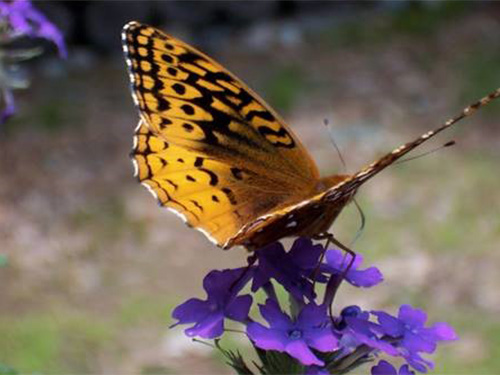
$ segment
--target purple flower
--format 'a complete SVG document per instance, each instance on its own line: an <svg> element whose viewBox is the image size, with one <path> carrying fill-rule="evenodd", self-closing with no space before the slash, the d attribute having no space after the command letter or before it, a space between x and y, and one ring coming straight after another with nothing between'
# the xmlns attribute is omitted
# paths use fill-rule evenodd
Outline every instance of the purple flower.
<svg viewBox="0 0 500 375"><path fill-rule="evenodd" d="M398 318L394 317L387 313L382 311L373 311L372 314L376 316L385 334L395 338L401 338L400 345L411 353L421 352L432 353L436 350L437 341L445 341L459 339L451 326L445 323L436 323L430 328L425 327L427 316L425 312L419 309L414 309L409 305L402 305L399 310Z"/></svg>
<svg viewBox="0 0 500 375"><path fill-rule="evenodd" d="M263 286L273 278L297 299L302 300L305 296L311 301L314 297L312 282L306 278L310 275L310 271L318 262L322 249L321 245L313 246L311 240L298 238L295 242L288 254L281 243L277 242L271 244L261 249L256 252L259 264L255 268L252 290L254 292Z"/></svg>
<svg viewBox="0 0 500 375"><path fill-rule="evenodd" d="M410 367L406 364L401 366L399 370L399 371L388 362L384 360L380 360L378 364L372 367L371 372L372 375L415 375L415 373L408 368Z"/></svg>
<svg viewBox="0 0 500 375"><path fill-rule="evenodd" d="M186 335L191 337L196 336L209 339L221 336L224 330L224 318L228 318L236 321L245 321L248 317L249 310L252 303L252 297L249 295L237 296L237 294L244 286L248 281L250 277L250 273L246 272L246 268L239 268L239 269L219 271L211 271L205 278L203 283L207 296L207 300L202 300L195 298L190 299L174 309L172 316L179 321L172 326L194 323L192 327L185 330ZM242 277L244 271L246 274Z"/></svg>
<svg viewBox="0 0 500 375"><path fill-rule="evenodd" d="M351 284L358 287L371 287L378 284L383 281L382 273L375 267L370 267L363 270L358 270L358 269L363 261L363 257L361 255L357 254L351 267L347 273L345 279ZM322 270L333 274L341 274L347 267L352 258L350 254L345 253L340 250L328 250L326 253L326 262L327 264L322 267Z"/></svg>
<svg viewBox="0 0 500 375"><path fill-rule="evenodd" d="M318 366L309 366L306 370L305 374L303 375L330 375L330 372L324 368L322 368Z"/></svg>
<svg viewBox="0 0 500 375"><path fill-rule="evenodd" d="M287 353L291 356L299 360L303 365L317 365L322 366L325 364L313 354L310 347L322 352L332 351L338 347L338 341L331 328L327 314L326 308L322 306L318 306L313 303L306 305L299 314L296 320L293 320L280 310L278 303L274 300L268 299L265 305L260 305L260 310L261 314L268 323L270 327L268 328L257 322L251 322L247 327L247 334L257 347L266 350L274 350Z"/></svg>
<svg viewBox="0 0 500 375"><path fill-rule="evenodd" d="M38 37L43 38L52 42L57 46L60 56L67 57L67 52L63 37L61 33L54 24L53 24L39 11L35 8L29 0L13 0L11 1L0 1L0 20L4 20L12 27L14 34L13 36L22 35L33 37Z"/></svg>
<svg viewBox="0 0 500 375"><path fill-rule="evenodd" d="M350 341L358 344L364 344L376 350L379 350L393 356L399 356L400 352L391 344L381 339L383 331L381 326L368 320L368 316L364 314L355 317L346 317L345 320L347 325L346 329L341 332L343 333L342 340L345 336L350 337Z"/></svg>
<svg viewBox="0 0 500 375"><path fill-rule="evenodd" d="M288 254L289 254L290 260L299 268L304 272L308 272L307 276L309 276L310 272L315 270L318 265L319 259L324 250L322 245L314 245L309 238L302 237L295 240Z"/></svg>
<svg viewBox="0 0 500 375"><path fill-rule="evenodd" d="M434 365L434 363L421 357L418 353L413 352L409 352L403 349L401 355L406 361L409 365L415 369L420 372L426 373L428 369L428 368L433 369Z"/></svg>

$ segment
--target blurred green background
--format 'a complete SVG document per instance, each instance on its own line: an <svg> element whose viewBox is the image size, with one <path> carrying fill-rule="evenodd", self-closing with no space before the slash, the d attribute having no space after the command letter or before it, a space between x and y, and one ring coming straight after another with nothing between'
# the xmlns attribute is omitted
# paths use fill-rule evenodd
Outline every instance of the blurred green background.
<svg viewBox="0 0 500 375"><path fill-rule="evenodd" d="M169 330L171 308L194 295L202 297L201 280L210 269L243 265L247 254L240 248L226 253L212 246L202 235L185 227L175 216L159 208L147 192L134 181L128 155L138 117L130 97L120 43L121 26L132 19L150 23L201 48L243 79L284 116L315 158L324 175L343 171L322 121L328 119L351 172L447 119L472 101L500 86L500 4L495 2L425 2L421 1L323 2L126 2L36 2L52 21L64 30L70 49L66 62L48 54L26 66L32 76L32 87L16 94L20 112L0 129L0 362L26 373L56 374L67 373L216 374L231 373L220 357L209 348L183 338L181 328ZM497 248L500 237L500 103L496 102L420 149L417 154L454 139L457 145L417 160L392 167L363 187L357 196L367 218L367 226L354 248L382 269L387 282L370 291L359 291L345 285L340 292L341 304L358 304L367 309L395 309L404 302L426 309L432 319L453 323L462 339L438 350L436 374L500 374L500 253ZM347 244L356 232L360 221L355 209L350 206L332 229ZM244 345L245 339L236 334L226 345Z"/></svg>

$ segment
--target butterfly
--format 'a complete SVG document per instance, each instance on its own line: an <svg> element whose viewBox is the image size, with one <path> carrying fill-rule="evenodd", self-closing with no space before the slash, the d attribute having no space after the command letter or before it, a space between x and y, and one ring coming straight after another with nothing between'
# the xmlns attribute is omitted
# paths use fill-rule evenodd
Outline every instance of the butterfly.
<svg viewBox="0 0 500 375"><path fill-rule="evenodd" d="M241 244L249 249L257 249L282 238L292 236L318 237L326 233L345 206L351 201L361 185L419 145L491 101L500 96L500 89L464 109L459 115L447 121L442 125L399 147L353 174L337 174L321 178L316 165L302 143L278 114L244 83L214 60L193 47L153 27L130 21L122 32L123 48L130 78L132 97L139 112L140 120L135 132L133 149L131 154L136 177L156 198L161 206L165 206L192 227L202 232L215 244L225 249Z"/></svg>

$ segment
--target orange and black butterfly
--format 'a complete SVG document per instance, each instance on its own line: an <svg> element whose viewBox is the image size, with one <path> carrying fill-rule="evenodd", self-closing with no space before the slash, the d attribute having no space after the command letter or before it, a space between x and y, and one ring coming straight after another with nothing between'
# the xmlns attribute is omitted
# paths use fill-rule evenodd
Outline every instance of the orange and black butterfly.
<svg viewBox="0 0 500 375"><path fill-rule="evenodd" d="M293 236L317 237L326 233L343 208L351 201L361 185L388 166L427 140L500 95L500 89L463 110L461 114L416 139L401 146L352 175L342 174L320 177L317 166L300 141L278 114L245 84L215 61L191 46L152 27L131 21L123 29L123 47L131 81L133 99L139 111L140 120L136 129L132 154L136 177L161 203L182 218L188 225L202 232L215 244L227 250L239 244L253 250L284 237Z"/></svg>

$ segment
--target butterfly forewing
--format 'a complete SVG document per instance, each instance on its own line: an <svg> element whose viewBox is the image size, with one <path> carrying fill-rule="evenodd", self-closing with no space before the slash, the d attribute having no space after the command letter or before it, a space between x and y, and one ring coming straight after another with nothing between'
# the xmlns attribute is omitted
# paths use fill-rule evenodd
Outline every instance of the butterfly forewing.
<svg viewBox="0 0 500 375"><path fill-rule="evenodd" d="M233 75L211 59L190 46L151 27L132 22L126 26L123 33L124 48L132 86L132 92L142 120L136 131L133 156L138 178L158 199L160 203L172 209L191 225L202 231L218 245L223 246L245 225L261 216L303 200L312 192L318 179L318 172L314 163L300 142L280 118L254 93Z"/></svg>

